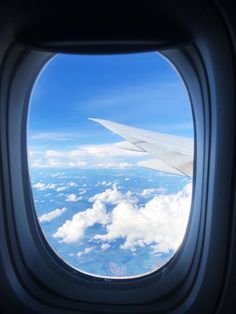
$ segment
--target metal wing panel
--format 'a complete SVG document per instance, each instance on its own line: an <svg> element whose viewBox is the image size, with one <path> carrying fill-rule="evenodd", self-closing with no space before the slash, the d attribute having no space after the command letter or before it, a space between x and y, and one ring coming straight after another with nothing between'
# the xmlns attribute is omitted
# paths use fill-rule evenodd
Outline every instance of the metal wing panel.
<svg viewBox="0 0 236 314"><path fill-rule="evenodd" d="M116 123L108 120L96 119L90 119L102 125L108 129L121 136L128 142L132 144L130 147L126 144L123 144L123 149L130 149L136 146L140 152L141 151L146 152L158 159L161 163L159 162L160 171L165 168L162 163L166 163L166 170L169 166L176 171L183 174L188 176L192 176L193 168L193 143L192 139L183 137L170 135L146 130L128 126L121 124ZM152 163L153 167L157 170L158 168L158 160L155 166L153 162ZM173 173L170 170L165 172Z"/></svg>

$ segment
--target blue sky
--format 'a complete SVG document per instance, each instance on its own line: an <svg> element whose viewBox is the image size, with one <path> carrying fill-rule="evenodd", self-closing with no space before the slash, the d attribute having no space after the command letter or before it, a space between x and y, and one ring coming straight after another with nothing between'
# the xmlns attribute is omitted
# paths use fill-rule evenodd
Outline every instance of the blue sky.
<svg viewBox="0 0 236 314"><path fill-rule="evenodd" d="M105 119L135 127L159 132L192 137L193 127L190 103L186 89L179 75L170 63L157 52L139 54L103 56L57 55L43 68L34 85L31 95L28 122L28 146L30 170L36 210L48 241L60 256L70 264L96 275L104 275L104 270L109 269L108 275L116 276L141 274L159 267L170 258L182 241L187 224L191 199L191 183L188 177L163 175L158 172L142 167L140 161L154 158L147 153L124 150L113 144L124 140L88 118Z"/></svg>
<svg viewBox="0 0 236 314"><path fill-rule="evenodd" d="M32 159L39 161L34 165L47 164L47 158L63 159L62 152L75 151L85 146L89 147L114 143L122 140L119 136L114 134L92 121L87 119L91 117L111 120L120 123L160 132L185 136L193 136L193 131L191 109L187 92L181 78L171 64L160 54L154 52L138 54L106 56L57 55L45 65L36 81L31 94L28 124L28 144Z"/></svg>

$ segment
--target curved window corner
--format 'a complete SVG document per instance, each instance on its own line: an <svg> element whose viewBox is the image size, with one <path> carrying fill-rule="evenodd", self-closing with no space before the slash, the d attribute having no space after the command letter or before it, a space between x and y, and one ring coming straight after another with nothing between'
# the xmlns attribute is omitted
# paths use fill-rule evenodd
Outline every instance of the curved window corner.
<svg viewBox="0 0 236 314"><path fill-rule="evenodd" d="M194 141L193 120L189 96L183 80L170 62L159 53L143 53L137 54L106 56L56 55L46 64L36 80L31 94L27 138L28 158L35 210L44 235L54 252L66 263L80 272L96 277L120 279L137 278L154 272L168 263L175 254L183 241L187 228L192 196L192 185L194 150Z"/></svg>

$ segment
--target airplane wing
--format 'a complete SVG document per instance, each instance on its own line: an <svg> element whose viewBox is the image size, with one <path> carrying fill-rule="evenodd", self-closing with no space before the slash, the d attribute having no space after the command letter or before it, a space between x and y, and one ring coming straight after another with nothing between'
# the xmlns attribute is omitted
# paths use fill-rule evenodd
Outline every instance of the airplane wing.
<svg viewBox="0 0 236 314"><path fill-rule="evenodd" d="M153 169L179 175L192 176L193 168L193 141L189 138L177 136L155 132L139 128L131 127L126 125L113 122L108 120L89 118L89 119L98 123L125 139L125 142L117 143L117 146L123 149L149 153L151 155L156 159L152 160L146 160L139 163L141 165Z"/></svg>

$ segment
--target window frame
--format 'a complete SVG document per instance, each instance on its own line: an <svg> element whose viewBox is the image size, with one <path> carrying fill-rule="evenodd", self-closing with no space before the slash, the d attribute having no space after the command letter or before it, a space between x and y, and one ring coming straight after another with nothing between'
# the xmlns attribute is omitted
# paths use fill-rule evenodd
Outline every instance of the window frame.
<svg viewBox="0 0 236 314"><path fill-rule="evenodd" d="M171 312L176 310L185 312L203 299L201 287L208 287L207 278L212 278L216 275L209 269L215 252L220 261L218 267L219 280L212 280L216 285L209 287L212 295L218 295L221 288L226 252L224 245L228 233L231 184L230 173L233 162L233 152L229 151L230 144L233 143L233 123L229 123L229 130L223 129L225 120L233 121L233 86L227 86L223 92L217 91L217 84L223 83L223 78L218 79L214 65L220 59L226 69L224 75L233 75L230 67L231 55L226 46L224 53L218 52L215 57L212 52L216 47L214 43L208 47L205 42L199 41L195 47L191 45L162 53L175 64L186 84L192 103L195 122L195 136L197 140L195 147L194 187L191 211L188 228L182 245L171 261L155 272L146 276L132 279L107 280L79 273L56 256L42 234L36 216L28 172L26 136L27 111L31 89L39 70L53 54L33 51L14 45L10 49L1 74L1 138L1 153L5 214L3 218L5 225L1 232L8 243L6 261L11 265L12 281L15 291L23 300L30 299L32 308L62 313L66 310L94 311L94 304L98 313L126 312L137 313L137 305L140 313L159 311ZM226 147L222 158L229 161L224 170L220 169L220 162L217 158L221 148ZM220 182L225 177L224 193L221 201L216 195L222 188ZM226 95L228 110L224 112L220 104L224 99ZM219 241L215 246L209 247L214 235ZM219 30L219 39L226 43L223 33ZM221 224L221 239L216 233ZM222 205L227 209L222 214ZM214 299L209 307L214 307Z"/></svg>
<svg viewBox="0 0 236 314"><path fill-rule="evenodd" d="M188 228L192 229L191 234L193 239L189 239L190 235L188 231L180 248L169 262L158 270L150 274L136 278L126 279L104 279L84 274L74 269L61 260L50 247L42 233L41 228L38 223L35 210L28 170L26 134L27 116L27 111L31 89L38 72L48 59L54 56L47 53L35 52L25 52L24 50L19 53L17 60L16 71L11 85L12 97L9 98L9 124L11 127L9 130L9 158L11 173L17 176L18 180L11 178L12 198L16 236L18 240L18 250L24 261L25 271L34 274L34 280L50 290L54 290L54 293L66 296L71 299L82 302L95 302L100 303L104 296L108 299L110 304L131 304L135 305L150 302L154 299L162 299L172 291L177 289L184 277L186 277L193 262L197 236L197 228L193 231L193 220L199 220L201 215L196 211L191 211L190 215ZM96 294L91 297L89 291L96 285L101 292ZM200 93L199 83L196 78L194 88ZM187 65L185 58L185 64L192 73L191 75L196 76L189 64ZM177 52L181 56L184 61L184 56L181 51L175 52L175 56ZM193 196L193 207L197 207L201 205L195 204L195 199ZM20 83L22 76L29 78ZM168 59L168 51L164 54ZM145 293L148 286L149 294ZM17 100L18 103L17 110L15 104ZM30 248L24 252L25 247ZM26 73L28 68L31 73ZM16 161L15 156L20 156ZM182 274L177 277L176 274ZM173 287L173 279L175 283ZM196 156L198 156L197 149Z"/></svg>

